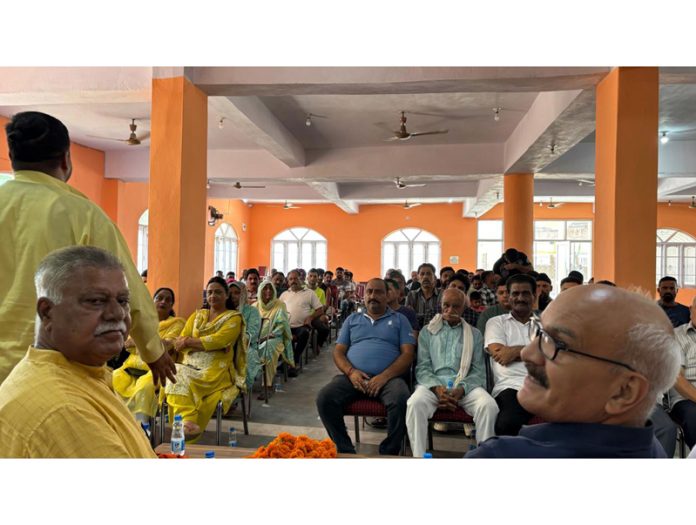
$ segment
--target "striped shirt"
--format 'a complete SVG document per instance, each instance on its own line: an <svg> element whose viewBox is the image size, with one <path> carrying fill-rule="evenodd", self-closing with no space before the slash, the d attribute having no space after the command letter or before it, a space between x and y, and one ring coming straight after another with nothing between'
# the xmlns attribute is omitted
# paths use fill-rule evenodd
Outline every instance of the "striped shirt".
<svg viewBox="0 0 696 525"><path fill-rule="evenodd" d="M675 330L675 337L680 347L682 362L685 377L692 385L696 386L696 328L693 322L679 326ZM670 391L671 408L678 402L686 399L679 394L675 388Z"/></svg>
<svg viewBox="0 0 696 525"><path fill-rule="evenodd" d="M478 290L481 295L483 305L487 307L493 306L497 304L497 298L495 292L486 286L484 285Z"/></svg>

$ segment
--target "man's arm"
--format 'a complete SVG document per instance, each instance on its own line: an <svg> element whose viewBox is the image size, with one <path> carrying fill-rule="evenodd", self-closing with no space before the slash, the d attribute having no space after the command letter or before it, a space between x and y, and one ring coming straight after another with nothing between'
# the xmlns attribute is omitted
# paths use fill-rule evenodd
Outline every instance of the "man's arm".
<svg viewBox="0 0 696 525"><path fill-rule="evenodd" d="M152 298L133 262L127 245L116 225L98 208L93 216L93 230L86 232L83 238L78 243L82 245L93 245L108 251L117 257L124 268L130 291L130 305L132 321L130 335L135 342L142 359L147 363L151 370L155 384L165 385L167 379L176 382L175 376L176 370L174 362L163 347L158 334L158 318Z"/></svg>
<svg viewBox="0 0 696 525"><path fill-rule="evenodd" d="M367 393L365 387L369 377L366 373L353 367L347 357L348 346L337 342L334 352L334 363L341 372L346 375L356 389L364 393Z"/></svg>
<svg viewBox="0 0 696 525"><path fill-rule="evenodd" d="M677 379L676 383L674 387L678 393L686 399L696 403L696 389L686 378L684 374L684 368L682 368L680 374Z"/></svg>
<svg viewBox="0 0 696 525"><path fill-rule="evenodd" d="M486 349L493 359L501 365L506 366L512 362L520 359L520 352L523 346L506 346L507 338L504 329L503 320L501 316L490 319L486 326Z"/></svg>

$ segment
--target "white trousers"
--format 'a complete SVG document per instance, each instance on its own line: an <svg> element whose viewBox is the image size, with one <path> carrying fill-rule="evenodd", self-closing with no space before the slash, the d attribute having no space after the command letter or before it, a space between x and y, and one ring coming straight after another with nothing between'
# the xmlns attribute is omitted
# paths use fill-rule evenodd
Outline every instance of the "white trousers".
<svg viewBox="0 0 696 525"><path fill-rule="evenodd" d="M407 401L406 423L409 438L414 457L422 457L426 450L427 440L428 420L437 411L438 397L426 387L418 384L415 391ZM476 436L478 444L495 435L494 426L499 410L496 402L485 389L478 387L462 397L458 403L468 414L472 415L476 428Z"/></svg>

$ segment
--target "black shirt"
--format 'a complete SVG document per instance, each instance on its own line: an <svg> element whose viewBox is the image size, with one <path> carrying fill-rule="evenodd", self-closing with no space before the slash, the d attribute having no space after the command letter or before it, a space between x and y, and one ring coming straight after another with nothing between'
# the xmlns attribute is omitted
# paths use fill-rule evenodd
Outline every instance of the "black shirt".
<svg viewBox="0 0 696 525"><path fill-rule="evenodd" d="M672 306L668 307L660 302L658 303L663 309L669 318L672 323L674 328L690 322L690 309L684 305L676 303Z"/></svg>
<svg viewBox="0 0 696 525"><path fill-rule="evenodd" d="M503 256L496 261L493 268L493 273L500 275L504 278L514 275L522 273L521 271L515 269L513 270L507 270L502 267L509 263L512 263L522 265L532 265L527 256L527 255L522 252L518 252L518 256L515 260L509 261Z"/></svg>

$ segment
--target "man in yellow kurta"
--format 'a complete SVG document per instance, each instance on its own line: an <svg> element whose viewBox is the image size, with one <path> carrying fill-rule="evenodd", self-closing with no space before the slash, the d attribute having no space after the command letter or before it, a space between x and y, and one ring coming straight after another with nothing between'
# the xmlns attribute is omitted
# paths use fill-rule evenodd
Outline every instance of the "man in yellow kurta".
<svg viewBox="0 0 696 525"><path fill-rule="evenodd" d="M130 329L129 292L122 266L113 255L95 247L69 247L53 252L41 262L36 274L37 314L39 318L36 339L24 357L0 386L0 457L19 458L54 458L114 457L137 458L155 457L145 434L113 389L111 374L105 362L120 352Z"/></svg>
<svg viewBox="0 0 696 525"><path fill-rule="evenodd" d="M117 228L100 208L67 184L72 172L68 131L60 121L46 114L35 112L26 112L15 115L6 127L9 152L14 172L14 179L0 186L0 229L3 233L0 256L0 385L33 342L36 298L32 278L40 261L53 250L71 245L90 245L102 248L115 255L124 266L131 292L132 337L143 358L152 370L154 380L164 383L167 377L174 381L175 368L172 360L162 347L158 334L158 319L150 296L132 261L127 245Z"/></svg>

